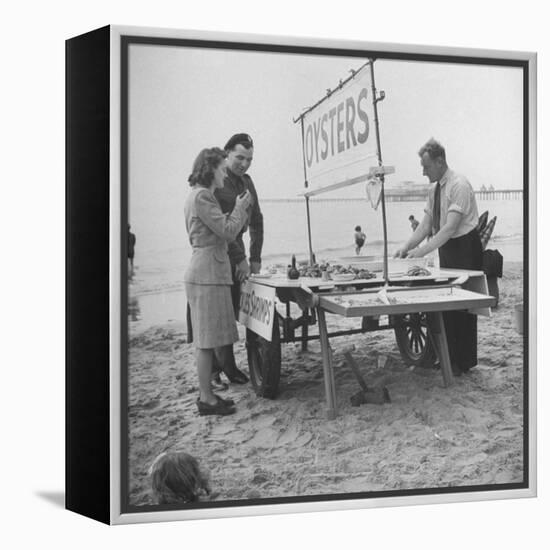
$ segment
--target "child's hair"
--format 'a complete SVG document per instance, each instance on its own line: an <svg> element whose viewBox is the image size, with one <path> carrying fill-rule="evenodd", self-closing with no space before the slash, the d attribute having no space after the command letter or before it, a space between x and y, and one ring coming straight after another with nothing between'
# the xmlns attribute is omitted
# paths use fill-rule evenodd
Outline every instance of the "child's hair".
<svg viewBox="0 0 550 550"><path fill-rule="evenodd" d="M199 494L203 491L208 495L210 491L207 477L201 472L197 460L187 453L180 451L164 452L157 456L149 469L153 493L159 504L185 503L199 501Z"/></svg>
<svg viewBox="0 0 550 550"><path fill-rule="evenodd" d="M355 227L355 231L361 231L361 225L360 227L359 225Z"/></svg>

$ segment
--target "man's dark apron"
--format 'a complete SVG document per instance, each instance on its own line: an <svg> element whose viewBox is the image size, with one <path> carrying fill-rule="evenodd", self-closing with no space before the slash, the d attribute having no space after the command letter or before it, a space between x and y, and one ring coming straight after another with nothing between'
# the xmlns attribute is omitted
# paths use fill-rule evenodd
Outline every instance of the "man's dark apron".
<svg viewBox="0 0 550 550"><path fill-rule="evenodd" d="M461 311L452 311L443 313L446 334L451 362L465 372L477 364L477 316ZM482 248L478 231L474 228L471 232L463 236L451 239L439 248L440 268L448 268L478 270L482 270Z"/></svg>

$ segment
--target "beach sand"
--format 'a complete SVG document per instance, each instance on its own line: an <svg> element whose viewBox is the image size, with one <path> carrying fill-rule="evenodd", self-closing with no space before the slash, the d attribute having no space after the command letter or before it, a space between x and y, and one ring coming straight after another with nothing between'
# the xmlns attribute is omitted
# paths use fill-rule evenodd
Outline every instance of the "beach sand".
<svg viewBox="0 0 550 550"><path fill-rule="evenodd" d="M147 471L155 457L164 450L182 450L194 456L210 477L213 491L212 500L220 501L366 492L518 483L523 481L523 337L515 330L514 305L523 301L523 264L505 262L503 279L499 279L500 301L491 318L478 317L478 366L445 389L440 371L408 367L400 357L392 330L330 339L335 353L335 382L339 410L336 420L327 421L319 342L310 342L308 352L302 352L300 344L283 344L280 394L276 400L257 398L251 385L233 385L221 395L236 400L237 414L225 417L199 417L196 411L197 381L192 344L187 344L183 324L169 323L131 335L129 347L129 501L131 505L155 504ZM386 385L392 403L351 406L350 399L360 388L339 350L352 342L355 346L354 357L368 385ZM247 372L246 350L240 326L241 341L234 345L238 364ZM350 320L328 314L329 330L349 325Z"/></svg>

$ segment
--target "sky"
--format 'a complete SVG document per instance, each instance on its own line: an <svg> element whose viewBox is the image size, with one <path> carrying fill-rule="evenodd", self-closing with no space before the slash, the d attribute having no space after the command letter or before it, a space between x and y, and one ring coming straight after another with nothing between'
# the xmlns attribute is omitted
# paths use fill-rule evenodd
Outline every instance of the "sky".
<svg viewBox="0 0 550 550"><path fill-rule="evenodd" d="M146 238L140 242L144 246L162 246L183 229L183 204L189 188L187 180L194 159L203 147L222 146L233 133L248 132L254 140L254 160L249 172L261 198L297 198L304 189L304 173L300 126L293 121L304 109L314 104L339 82L364 63L366 59L226 50L193 49L185 47L132 44L129 57L129 218L134 230ZM389 186L405 181L427 182L422 176L417 150L432 136L446 147L449 166L467 177L475 189L491 185L501 189L523 188L523 99L522 72L518 68L378 59L374 65L376 88L385 92L385 99L377 104L383 164L395 167L395 172L386 179ZM364 183L354 187L333 192L335 196L364 196Z"/></svg>

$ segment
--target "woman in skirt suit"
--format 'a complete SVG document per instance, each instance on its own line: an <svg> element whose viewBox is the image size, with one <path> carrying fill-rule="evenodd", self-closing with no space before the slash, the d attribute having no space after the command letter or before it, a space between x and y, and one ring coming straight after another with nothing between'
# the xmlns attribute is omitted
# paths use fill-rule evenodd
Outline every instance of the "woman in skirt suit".
<svg viewBox="0 0 550 550"><path fill-rule="evenodd" d="M193 338L196 349L197 370L200 390L197 406L200 415L227 415L235 412L234 403L231 399L223 399L212 392L211 377L214 349L231 344L238 340L238 335L231 296L232 275L227 249L227 242L234 240L247 219L246 209L251 203L251 197L248 191L236 200L235 209L229 214L224 214L214 195L215 188L222 188L226 172L226 153L218 148L202 149L195 161L191 174L188 179L191 189L184 206L186 226L193 251L189 266L185 274L185 288L190 309Z"/></svg>

